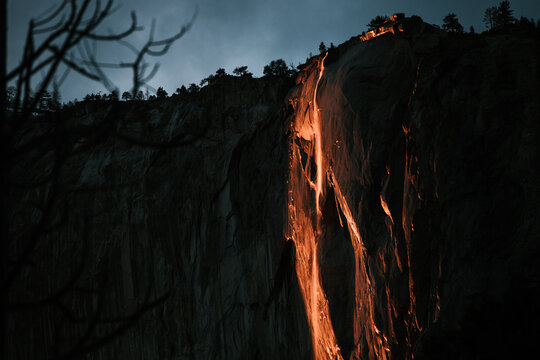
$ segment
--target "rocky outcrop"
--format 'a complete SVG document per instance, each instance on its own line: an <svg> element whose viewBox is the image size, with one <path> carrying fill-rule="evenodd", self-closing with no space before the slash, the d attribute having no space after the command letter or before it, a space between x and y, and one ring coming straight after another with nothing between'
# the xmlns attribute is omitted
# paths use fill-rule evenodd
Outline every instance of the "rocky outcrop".
<svg viewBox="0 0 540 360"><path fill-rule="evenodd" d="M198 359L237 358L457 359L495 358L533 344L538 332L532 324L540 298L538 258L540 231L536 218L539 200L540 112L540 53L537 33L506 33L452 37L414 18L401 20L373 38L358 37L316 58L302 70L295 85L283 79L227 78L203 89L200 94L161 102L81 105L49 122L37 123L20 137L19 145L28 144L13 170L11 229L19 242L12 255L19 256L33 239L39 239L30 263L19 275L10 295L10 354L12 358L54 357L56 339L59 353L84 347L115 328L114 318L142 311L132 324L91 353L90 358ZM35 223L43 236L32 236Z"/></svg>
<svg viewBox="0 0 540 360"><path fill-rule="evenodd" d="M330 342L335 341L344 358L417 358L440 359L499 357L531 344L535 332L529 318L539 314L534 305L540 298L535 260L538 256L540 233L532 210L538 201L539 70L538 35L514 36L501 34L490 36L455 38L410 18L406 30L398 36L385 35L366 42L351 40L345 49L323 56L300 76L300 83L290 98L294 108L292 119L291 204L297 206L289 220L296 234L307 227L297 212L303 213L315 234L313 257L319 265L320 283L328 309L317 309L331 320ZM324 175L319 196L312 170L321 171ZM297 236L298 250L306 243L306 236ZM306 304L312 304L314 295L306 292ZM310 282L312 274L297 267L299 275L306 272ZM316 206L322 207L322 213L315 219ZM330 357L322 348L319 358ZM315 205L310 197L321 197Z"/></svg>

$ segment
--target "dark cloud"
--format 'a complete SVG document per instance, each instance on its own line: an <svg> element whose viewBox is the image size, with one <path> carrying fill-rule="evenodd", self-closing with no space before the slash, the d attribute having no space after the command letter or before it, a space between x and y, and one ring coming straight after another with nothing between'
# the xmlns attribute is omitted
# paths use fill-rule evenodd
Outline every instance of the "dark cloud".
<svg viewBox="0 0 540 360"><path fill-rule="evenodd" d="M304 61L310 52L316 53L320 42L338 44L363 31L371 18L378 14L390 15L396 12L419 15L428 22L441 24L443 16L450 12L455 12L466 29L472 24L479 31L483 30L482 18L485 8L495 5L500 1L482 0L459 0L451 1L429 0L383 0L377 1L347 0L266 0L134 0L130 1L124 0L122 8L107 25L119 30L129 22L129 10L136 10L140 20L148 29L151 19L157 19L157 36L168 36L189 20L198 5L199 14L191 31L174 45L166 56L155 60L161 62L161 69L151 83L154 87L163 86L169 93L183 84L196 83L222 66L230 73L236 66L245 65L256 75L261 75L263 66L273 59L282 58L295 65ZM18 61L29 18L57 2L53 0L12 0L8 2L9 8L9 37L8 60L11 67ZM64 99L80 98L89 92L104 91L102 86L71 75L63 88ZM540 0L513 0L511 4L516 16L540 18ZM129 59L130 53L117 45L100 47L99 54L104 58L114 61ZM122 91L129 88L130 82L129 72L116 72L110 76ZM147 32L133 36L132 42L142 43Z"/></svg>

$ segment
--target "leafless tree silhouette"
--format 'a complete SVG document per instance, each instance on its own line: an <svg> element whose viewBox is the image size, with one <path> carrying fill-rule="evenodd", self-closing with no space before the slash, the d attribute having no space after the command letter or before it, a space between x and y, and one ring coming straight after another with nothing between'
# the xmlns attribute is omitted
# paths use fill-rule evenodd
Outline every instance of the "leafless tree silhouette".
<svg viewBox="0 0 540 360"><path fill-rule="evenodd" d="M64 112L40 115L39 103L50 86L59 87L71 71L102 84L111 91L117 89L104 72L106 68L127 68L132 70L133 76L132 94L136 94L158 72L159 64L149 64L146 58L164 56L173 44L188 32L194 21L197 13L172 36L156 40L154 36L155 22L152 23L147 42L139 48L127 41L130 35L143 29L138 23L136 14L132 11L130 25L122 31L100 34L100 26L118 9L112 0L103 3L99 0L64 0L37 18L30 21L21 62L11 70L7 71L7 0L1 0L2 16L0 43L1 52L0 95L2 114L1 134L0 185L7 195L1 197L1 280L1 354L8 359L7 331L10 318L21 312L53 312L59 314L49 346L49 352L42 354L44 358L59 359L81 358L113 341L134 325L146 313L164 301L170 293L154 294L151 276L145 281L148 285L145 295L131 312L119 315L108 314L104 306L110 296L108 265L104 262L99 275L94 279L84 279L82 275L88 262L90 237L87 220L80 227L80 235L74 236L70 262L77 264L66 282L53 288L39 298L24 298L25 293L17 286L25 272L37 267L38 258L44 254L41 248L55 237L56 231L65 225L70 211L64 188L60 182L60 176L67 159L99 143L105 133L114 133L116 129L113 120L97 121L91 128L68 128L69 115ZM29 205L37 216L29 223L13 225L24 220L13 219L15 193L32 190L45 194L38 203ZM98 61L95 48L98 42L112 42L130 49L134 54L134 60L112 64ZM37 161L45 159L52 165L37 178L28 179L14 175L16 162L25 157ZM85 314L77 314L71 306L81 296L96 305ZM77 336L64 343L61 334L67 323L78 328ZM9 83L15 84L15 96L8 109L6 88ZM34 89L34 81L38 74L42 77ZM85 219L91 219L92 214L88 214ZM86 139L81 146L81 138Z"/></svg>

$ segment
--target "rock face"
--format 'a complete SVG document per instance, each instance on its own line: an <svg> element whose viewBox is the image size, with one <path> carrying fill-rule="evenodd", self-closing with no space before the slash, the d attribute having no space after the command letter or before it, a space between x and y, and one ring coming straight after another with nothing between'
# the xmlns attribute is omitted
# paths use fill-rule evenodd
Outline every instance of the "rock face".
<svg viewBox="0 0 540 360"><path fill-rule="evenodd" d="M416 19L409 19L382 36L356 38L312 60L301 72L295 85L281 79L226 79L203 89L199 95L165 102L81 106L55 120L55 126L40 124L19 139L21 144L48 134L64 136L51 152L35 146L18 159L12 173L13 183L42 182L39 186L16 187L12 194L12 234L22 244L11 250L17 258L32 239L32 224L38 224L41 234L30 265L20 272L10 295L8 358L55 357L55 341L59 355L82 352L115 329L115 318L141 312L120 334L109 337L88 358L201 359L287 358L402 359L475 359L494 358L534 344L538 332L533 325L540 301L540 226L536 219L539 207L540 121L540 52L537 33L451 37ZM47 301L25 304L45 297Z"/></svg>
<svg viewBox="0 0 540 360"><path fill-rule="evenodd" d="M54 211L55 217L62 218L59 230L40 240L38 262L28 274L22 274L15 303L20 303L44 297L53 289L62 288L79 269L79 263L86 262L77 282L88 288L105 287L106 303L99 317L128 316L142 307L149 293L151 301L166 293L166 300L152 308L120 337L95 354L95 358L156 359L191 358L198 359L309 356L311 343L300 294L293 275L294 249L287 245L283 233L288 154L282 108L292 80L258 79L233 79L202 90L200 94L166 102L78 106L65 122L69 153L63 152ZM77 328L55 304L16 313L13 318L13 358L35 358L37 353L53 357L51 339L59 336L62 342L61 353L74 347L77 339L84 338L91 342L115 328L102 323L86 337L87 321ZM21 190L14 214L14 231L21 231L40 214L29 206L44 196L45 187L33 191ZM44 174L53 171L53 156L38 162L39 151L14 169L16 182L38 181ZM101 293L94 296L71 291L61 299L76 316L91 316ZM95 137L85 126L98 133Z"/></svg>

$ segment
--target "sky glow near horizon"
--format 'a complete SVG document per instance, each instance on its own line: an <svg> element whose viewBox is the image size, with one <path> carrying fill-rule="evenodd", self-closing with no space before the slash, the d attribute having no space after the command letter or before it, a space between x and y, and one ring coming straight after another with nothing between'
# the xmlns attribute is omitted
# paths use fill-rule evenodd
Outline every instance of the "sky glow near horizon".
<svg viewBox="0 0 540 360"><path fill-rule="evenodd" d="M476 1L464 0L447 1L437 0L384 0L376 1L336 0L332 2L325 0L231 0L227 1L213 0L115 0L121 7L101 29L105 34L109 28L120 31L130 25L130 10L136 11L139 24L144 26L145 30L132 35L129 40L137 46L146 40L152 19L156 20L156 38L169 36L178 31L183 24L187 23L198 7L198 15L191 30L174 44L165 56L158 58L149 58L149 63L160 62L160 70L149 84L155 88L162 86L170 93L182 85L196 84L219 68L224 68L229 74L237 66L246 65L255 76L261 76L264 65L275 59L282 58L289 64L303 63L310 53L317 54L320 41L328 45L332 42L337 45L364 31L369 20L377 15L390 15L397 12L421 16L426 22L440 25L444 16L451 12L455 13L466 30L472 25L478 33L486 29L482 22L484 9L497 5L500 1L480 0ZM60 1L58 0L8 0L8 71L14 67L20 60L29 20ZM100 91L104 93L109 92L100 84L84 78L72 72L61 87L63 100L81 99L85 94ZM98 47L98 59L110 62L130 61L134 56L123 46L109 44ZM540 16L540 0L514 0L510 1L515 17L524 16L538 20ZM121 92L131 88L131 74L129 70L116 70L107 72Z"/></svg>

